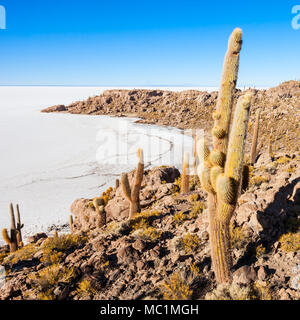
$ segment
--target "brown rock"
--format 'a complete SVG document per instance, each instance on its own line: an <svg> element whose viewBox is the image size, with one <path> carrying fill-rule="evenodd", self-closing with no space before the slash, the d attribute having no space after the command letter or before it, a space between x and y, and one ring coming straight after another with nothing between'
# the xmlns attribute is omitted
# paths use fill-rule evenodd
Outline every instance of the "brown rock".
<svg viewBox="0 0 300 320"><path fill-rule="evenodd" d="M144 250L146 246L145 242L143 240L139 239L137 239L132 245L133 248L141 252L144 251Z"/></svg>
<svg viewBox="0 0 300 320"><path fill-rule="evenodd" d="M44 239L49 237L44 233L38 233L32 236L27 237L28 244L29 243L37 243L40 239Z"/></svg>
<svg viewBox="0 0 300 320"><path fill-rule="evenodd" d="M260 266L259 271L258 269L257 276L258 280L264 281L265 280L267 275L264 267L262 266Z"/></svg>
<svg viewBox="0 0 300 320"><path fill-rule="evenodd" d="M134 249L131 245L124 246L117 250L117 254L118 262L121 263L127 264L127 265L134 262L139 258L138 251Z"/></svg>
<svg viewBox="0 0 300 320"><path fill-rule="evenodd" d="M233 273L233 281L238 284L248 284L252 281L255 281L257 277L256 273L253 267L247 266L242 266Z"/></svg>

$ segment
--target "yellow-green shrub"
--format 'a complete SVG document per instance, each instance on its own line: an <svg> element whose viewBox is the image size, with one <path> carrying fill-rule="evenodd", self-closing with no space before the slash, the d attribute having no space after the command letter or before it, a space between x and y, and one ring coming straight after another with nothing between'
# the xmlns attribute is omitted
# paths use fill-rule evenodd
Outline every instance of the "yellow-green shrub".
<svg viewBox="0 0 300 320"><path fill-rule="evenodd" d="M60 262L63 256L63 252L64 252L70 249L78 247L82 245L87 241L87 237L81 234L68 234L55 237L50 237L45 240L42 245L41 248L43 252L43 255L41 260L47 263L54 264Z"/></svg>
<svg viewBox="0 0 300 320"><path fill-rule="evenodd" d="M76 291L77 291L78 295L82 298L85 296L89 295L94 294L97 292L93 287L90 281L86 279L80 282Z"/></svg>
<svg viewBox="0 0 300 320"><path fill-rule="evenodd" d="M8 255L4 260L5 263L10 263L15 264L19 262L19 261L28 260L32 259L34 255L39 249L40 248L33 244L27 244L27 245Z"/></svg>
<svg viewBox="0 0 300 320"><path fill-rule="evenodd" d="M191 253L195 250L197 249L200 244L200 240L198 236L194 234L187 233L187 234L183 236L182 240L184 245L184 249L186 252L187 253Z"/></svg>
<svg viewBox="0 0 300 320"><path fill-rule="evenodd" d="M74 276L74 268L68 269L70 268L63 267L58 264L54 264L41 270L34 274L29 275L29 277L32 281L32 288L37 295L38 300L52 300L56 298L54 291L60 281L61 282L68 283Z"/></svg>
<svg viewBox="0 0 300 320"><path fill-rule="evenodd" d="M188 300L192 298L193 291L190 286L188 282L186 281L185 277L182 276L182 274L177 272L178 273L173 273L170 278L162 283L160 288L163 294L163 299L166 300Z"/></svg>
<svg viewBox="0 0 300 320"><path fill-rule="evenodd" d="M279 239L279 240L281 247L282 250L288 252L294 252L300 249L300 234L289 232L291 233L283 234Z"/></svg>

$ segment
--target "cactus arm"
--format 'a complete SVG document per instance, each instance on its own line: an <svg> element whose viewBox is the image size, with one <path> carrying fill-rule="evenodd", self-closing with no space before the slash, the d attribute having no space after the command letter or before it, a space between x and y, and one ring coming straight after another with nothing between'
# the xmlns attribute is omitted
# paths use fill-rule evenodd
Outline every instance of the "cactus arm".
<svg viewBox="0 0 300 320"><path fill-rule="evenodd" d="M251 149L251 151L250 162L252 166L255 163L257 155L257 145L258 139L259 123L260 113L260 109L259 109L256 114L255 124L253 134L253 139Z"/></svg>
<svg viewBox="0 0 300 320"><path fill-rule="evenodd" d="M184 156L182 172L181 187L181 193L184 194L189 192L189 153L187 152L185 152Z"/></svg>
<svg viewBox="0 0 300 320"><path fill-rule="evenodd" d="M17 217L17 224L16 231L17 243L19 248L23 247L22 232L21 230L24 226L25 225L21 223L20 213L19 206L17 203L16 207Z"/></svg>
<svg viewBox="0 0 300 320"><path fill-rule="evenodd" d="M131 201L131 190L128 179L128 174L126 173L122 173L120 180L121 180L121 185L123 193L125 197L130 203Z"/></svg>
<svg viewBox="0 0 300 320"><path fill-rule="evenodd" d="M241 50L242 44L242 32L240 28L236 28L231 35L229 39L227 52L225 58L223 67L223 71L220 88L217 101L216 110L214 115L215 125L213 129L213 143L214 149L222 152L226 155L228 140L228 134L229 130L232 106L233 98L236 85L239 66L239 54Z"/></svg>
<svg viewBox="0 0 300 320"><path fill-rule="evenodd" d="M245 146L249 116L250 105L253 94L250 92L239 98L237 105L234 116L228 147L227 157L224 171L226 176L232 178L236 183L240 183L243 167L244 152Z"/></svg>
<svg viewBox="0 0 300 320"><path fill-rule="evenodd" d="M11 240L11 239L8 234L8 230L5 228L3 229L2 230L2 237L6 243L10 245L12 243Z"/></svg>
<svg viewBox="0 0 300 320"><path fill-rule="evenodd" d="M216 182L218 205L217 209L218 213L217 218L225 222L229 222L235 208L239 188L242 177L243 169L244 150L249 116L249 111L252 94L248 93L238 100L232 126L228 147L227 157L225 165L224 174L219 175Z"/></svg>
<svg viewBox="0 0 300 320"><path fill-rule="evenodd" d="M17 244L15 239L14 241L15 233L11 234L11 238L10 236L9 238L8 231L5 227L2 231L2 236L5 242L9 245L10 251L11 253L16 251L18 249Z"/></svg>

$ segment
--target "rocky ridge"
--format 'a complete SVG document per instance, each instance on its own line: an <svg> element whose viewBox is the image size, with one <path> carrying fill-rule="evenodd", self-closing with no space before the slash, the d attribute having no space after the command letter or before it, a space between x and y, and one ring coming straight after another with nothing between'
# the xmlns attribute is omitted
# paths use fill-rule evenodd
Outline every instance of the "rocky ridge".
<svg viewBox="0 0 300 320"><path fill-rule="evenodd" d="M168 126L172 126L182 129L204 129L207 133L212 127L213 121L211 116L216 104L218 92L203 92L195 90L188 90L180 92L175 92L160 90L149 90L138 89L134 90L106 90L101 95L90 98L84 101L75 102L67 106L63 105L58 105L42 110L42 112L62 112L76 114L105 115L121 117L135 117L140 118L139 123L147 123ZM299 150L300 91L300 81L289 81L283 83L276 87L266 90L254 90L254 97L251 106L251 111L248 132L248 139L247 149L251 143L252 129L255 119L256 110L260 107L261 111L260 148L266 150L268 144L271 128L273 129L272 140L277 151L286 152L291 152ZM237 89L235 93L234 102L234 107L237 100L244 92ZM209 140L210 134L207 135Z"/></svg>

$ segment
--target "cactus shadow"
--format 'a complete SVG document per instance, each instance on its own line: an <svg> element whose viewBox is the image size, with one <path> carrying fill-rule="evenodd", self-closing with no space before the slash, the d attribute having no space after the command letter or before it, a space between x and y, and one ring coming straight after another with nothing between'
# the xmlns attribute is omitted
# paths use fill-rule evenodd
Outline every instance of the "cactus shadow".
<svg viewBox="0 0 300 320"><path fill-rule="evenodd" d="M263 229L258 233L259 241L265 248L267 253L273 249L274 244L279 240L282 235L288 232L287 222L289 218L294 218L300 215L300 213L296 213L293 209L300 204L300 188L294 189L300 180L300 176L285 186L282 186L275 195L273 201L269 203L265 209L257 212L257 219ZM235 264L234 269L237 269L241 266L246 265L250 265L256 261L256 251L257 243L251 242L247 246L243 255Z"/></svg>
<svg viewBox="0 0 300 320"><path fill-rule="evenodd" d="M263 229L259 234L260 238L261 238L263 243L267 244L267 249L271 249L274 243L284 234L289 231L286 223L289 218L297 217L300 213L295 213L294 207L300 204L300 187L296 191L295 188L300 180L300 176L285 186L282 186L276 194L275 193L274 200L262 211L257 211L257 218Z"/></svg>

